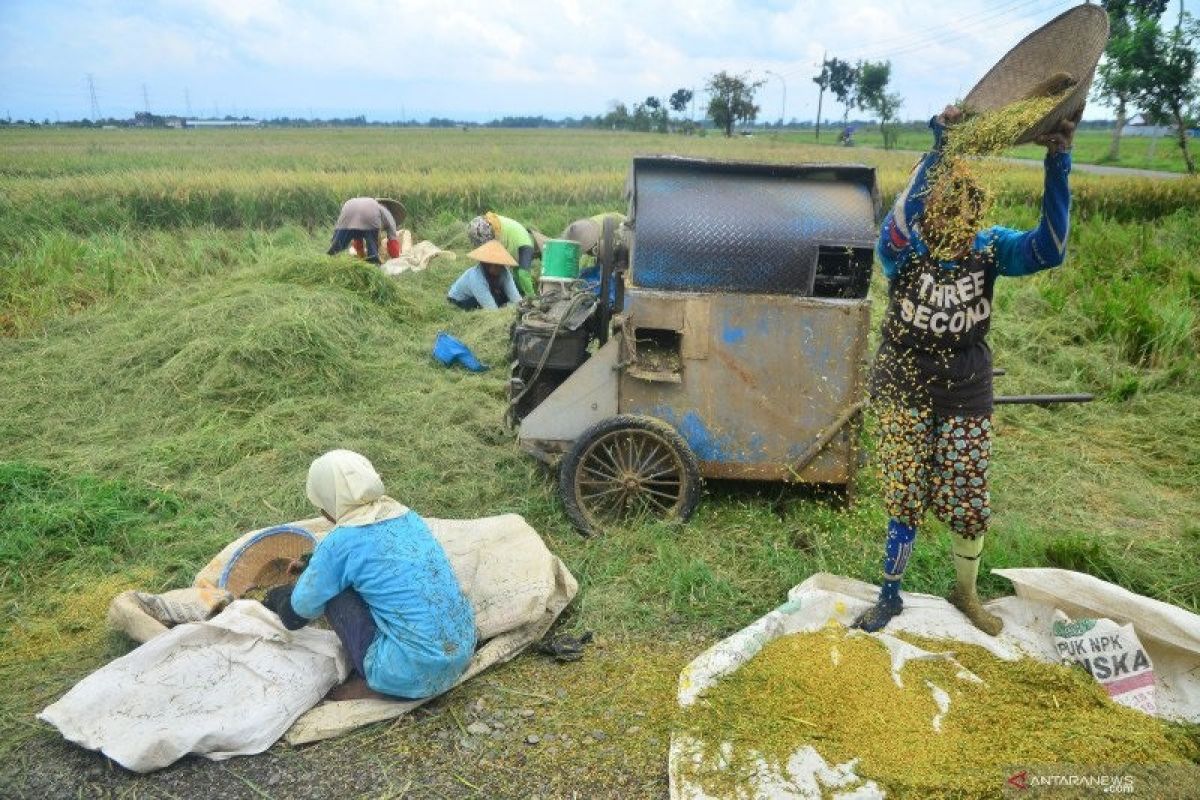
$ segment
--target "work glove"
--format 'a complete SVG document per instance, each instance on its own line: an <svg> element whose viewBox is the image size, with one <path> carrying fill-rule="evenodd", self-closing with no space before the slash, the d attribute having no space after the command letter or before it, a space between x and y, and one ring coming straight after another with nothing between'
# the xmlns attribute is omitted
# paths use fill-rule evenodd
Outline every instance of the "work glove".
<svg viewBox="0 0 1200 800"><path fill-rule="evenodd" d="M262 602L264 606L278 615L281 621L288 630L297 630L307 625L309 620L297 614L292 607L290 600L295 583L276 586L268 590Z"/></svg>
<svg viewBox="0 0 1200 800"><path fill-rule="evenodd" d="M399 240L395 239L389 239L387 242L387 252L390 258L398 258L401 253L401 248Z"/></svg>

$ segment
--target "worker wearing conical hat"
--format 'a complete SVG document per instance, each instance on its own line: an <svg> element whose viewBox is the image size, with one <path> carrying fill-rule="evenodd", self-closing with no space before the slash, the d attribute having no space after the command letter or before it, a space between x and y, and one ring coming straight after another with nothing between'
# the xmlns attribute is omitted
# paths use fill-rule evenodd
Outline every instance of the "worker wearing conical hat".
<svg viewBox="0 0 1200 800"><path fill-rule="evenodd" d="M478 263L467 269L449 288L447 298L451 303L465 310L487 309L494 310L512 303L518 303L521 298L510 269L518 264L497 240L491 240L476 248L468 255Z"/></svg>
<svg viewBox="0 0 1200 800"><path fill-rule="evenodd" d="M1026 231L996 226L982 229L983 194L961 162L943 163L943 141L948 127L961 119L962 111L951 105L929 123L935 134L934 148L924 156L884 222L876 250L888 283L888 303L871 378L871 395L878 409L885 506L889 516L881 590L877 602L854 623L869 632L881 629L903 609L899 586L927 508L950 528L956 583L947 599L984 633L998 635L1003 621L982 607L975 585L991 513L987 477L991 453L993 396L991 351L985 339L991 321L993 286L999 276L1023 277L1064 263L1069 226L1072 121L1038 140L1047 146L1041 220L1036 228Z"/></svg>
<svg viewBox="0 0 1200 800"><path fill-rule="evenodd" d="M404 221L406 214L404 207L399 201L386 198L357 197L346 201L341 208L327 255L337 255L351 246L356 254L375 264L380 264L379 243L381 234L387 237L387 251L389 258L397 258L400 254L398 227Z"/></svg>
<svg viewBox="0 0 1200 800"><path fill-rule="evenodd" d="M532 276L532 263L537 251L537 247L534 236L527 227L513 219L489 212L483 215L475 217L468 225L468 234L473 246L479 246L491 241L498 241L516 262L514 277L518 288L523 296L531 296L535 293Z"/></svg>

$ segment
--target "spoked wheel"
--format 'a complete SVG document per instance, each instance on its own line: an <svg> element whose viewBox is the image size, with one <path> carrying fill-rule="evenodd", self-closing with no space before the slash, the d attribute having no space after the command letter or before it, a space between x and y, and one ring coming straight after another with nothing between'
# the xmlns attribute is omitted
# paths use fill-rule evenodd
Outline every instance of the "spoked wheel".
<svg viewBox="0 0 1200 800"><path fill-rule="evenodd" d="M582 434L561 464L559 480L561 494L568 514L575 526L584 534L600 533L607 526L630 523L642 519L689 519L699 501L701 482L696 458L682 437L670 426L655 418L630 415L621 415L601 421Z"/></svg>

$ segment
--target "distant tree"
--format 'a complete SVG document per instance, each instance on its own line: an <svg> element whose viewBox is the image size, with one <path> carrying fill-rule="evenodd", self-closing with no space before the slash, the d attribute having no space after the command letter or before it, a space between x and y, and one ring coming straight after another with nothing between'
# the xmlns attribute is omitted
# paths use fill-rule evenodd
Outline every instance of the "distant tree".
<svg viewBox="0 0 1200 800"><path fill-rule="evenodd" d="M694 95L691 89L680 88L671 94L669 101L670 108L676 112L681 114L686 110Z"/></svg>
<svg viewBox="0 0 1200 800"><path fill-rule="evenodd" d="M649 127L646 129L651 129L661 133L667 133L669 129L669 113L659 97L652 96L648 96L643 104L647 111L647 115L649 119Z"/></svg>
<svg viewBox="0 0 1200 800"><path fill-rule="evenodd" d="M890 78L890 61L877 62L859 61L856 66L857 84L855 95L856 105L861 109L874 111L880 117L880 127L885 149L890 149L894 146L898 132L893 124L903 99L897 94L890 94L886 91Z"/></svg>
<svg viewBox="0 0 1200 800"><path fill-rule="evenodd" d="M856 67L847 62L837 58L828 59L829 73L829 88L837 99L844 107L843 125L847 124L850 110L856 103L858 76Z"/></svg>
<svg viewBox="0 0 1200 800"><path fill-rule="evenodd" d="M1135 93L1137 77L1136 63L1140 54L1151 48L1158 28L1157 21L1165 11L1168 0L1103 0L1102 4L1109 16L1110 37L1105 49L1104 60L1099 66L1094 91L1096 96L1115 105L1116 119L1106 160L1118 161L1121 137Z"/></svg>
<svg viewBox="0 0 1200 800"><path fill-rule="evenodd" d="M615 100L610 102L609 111L603 119L605 127L615 130L622 130L630 127L630 114L625 104Z"/></svg>
<svg viewBox="0 0 1200 800"><path fill-rule="evenodd" d="M727 137L732 136L733 128L737 121L751 122L756 118L759 108L753 101L755 93L766 81L750 81L748 74L734 75L722 71L711 76L708 80L706 86L710 96L708 112L715 124L723 128Z"/></svg>
<svg viewBox="0 0 1200 800"><path fill-rule="evenodd" d="M1133 62L1135 72L1134 93L1139 105L1150 114L1169 119L1175 124L1178 145L1189 173L1195 173L1196 169L1190 153L1188 139L1189 111L1200 99L1200 83L1197 79L1196 70L1200 57L1197 46L1200 41L1200 26L1181 6L1178 21L1172 30L1165 32L1159 24L1151 47L1137 52Z"/></svg>

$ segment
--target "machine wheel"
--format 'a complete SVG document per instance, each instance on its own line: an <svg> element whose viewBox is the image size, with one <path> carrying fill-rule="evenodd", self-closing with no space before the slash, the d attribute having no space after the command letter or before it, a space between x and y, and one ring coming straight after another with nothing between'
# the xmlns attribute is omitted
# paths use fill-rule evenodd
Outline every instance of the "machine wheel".
<svg viewBox="0 0 1200 800"><path fill-rule="evenodd" d="M688 520L699 502L701 486L698 462L684 439L669 425L655 418L632 415L618 415L595 424L580 436L562 462L559 475L559 489L568 515L577 529L586 535L602 532L607 525L624 524L643 518Z"/></svg>

